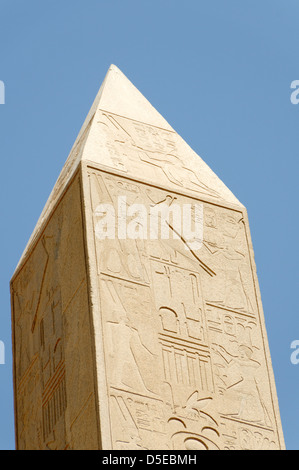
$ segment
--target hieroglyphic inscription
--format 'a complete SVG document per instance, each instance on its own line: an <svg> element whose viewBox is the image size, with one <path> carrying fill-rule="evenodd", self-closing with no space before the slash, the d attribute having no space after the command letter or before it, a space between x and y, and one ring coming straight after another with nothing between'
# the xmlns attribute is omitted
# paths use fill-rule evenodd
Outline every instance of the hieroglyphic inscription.
<svg viewBox="0 0 299 470"><path fill-rule="evenodd" d="M216 190L209 187L198 177L198 157L191 154L191 157L187 158L181 148L182 142L176 133L147 124L128 119L114 114L99 110L96 116L99 134L101 134L99 154L106 165L136 177L146 175L153 181L159 180L166 185L176 188L193 190L193 192L219 199L220 195Z"/></svg>
<svg viewBox="0 0 299 470"><path fill-rule="evenodd" d="M181 238L165 240L123 239L95 239L102 315L105 357L109 389L113 444L116 449L219 449L261 447L279 447L269 384L262 380L267 372L264 348L242 212L204 202L204 234L202 247L197 251L188 250ZM151 204L176 197L176 203L195 203L191 199L95 170L89 170L91 201L95 233L100 214L96 210L99 203L112 204L116 209L119 196L126 194L128 204L139 203L149 208Z"/></svg>
<svg viewBox="0 0 299 470"><path fill-rule="evenodd" d="M14 342L17 433L17 448L27 450L48 449L97 448L95 408L95 389L93 381L91 353L90 346L80 350L81 340L90 345L90 329L82 227L82 217L80 213L80 186L77 178L53 215L21 270L12 281ZM87 420L89 424L87 428L83 425ZM72 211L72 220L68 216ZM82 432L82 427L87 430Z"/></svg>

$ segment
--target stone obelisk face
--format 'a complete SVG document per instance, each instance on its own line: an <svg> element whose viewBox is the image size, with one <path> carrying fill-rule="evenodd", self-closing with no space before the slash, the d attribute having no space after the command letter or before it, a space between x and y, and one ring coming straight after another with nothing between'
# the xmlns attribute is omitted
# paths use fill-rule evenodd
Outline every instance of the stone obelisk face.
<svg viewBox="0 0 299 470"><path fill-rule="evenodd" d="M225 449L284 449L283 436L246 211L244 207L228 189L116 67L112 65L11 281L13 333L16 436L18 449L162 449L166 450Z"/></svg>

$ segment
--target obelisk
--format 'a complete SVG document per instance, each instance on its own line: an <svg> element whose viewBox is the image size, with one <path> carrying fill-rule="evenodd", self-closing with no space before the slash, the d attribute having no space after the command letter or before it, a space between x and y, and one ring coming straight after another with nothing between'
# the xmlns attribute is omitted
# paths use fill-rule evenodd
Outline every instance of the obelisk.
<svg viewBox="0 0 299 470"><path fill-rule="evenodd" d="M122 73L117 67L111 66L15 272L11 282L16 438L17 449L190 450L284 449L284 442L246 209L205 163L183 140Z"/></svg>

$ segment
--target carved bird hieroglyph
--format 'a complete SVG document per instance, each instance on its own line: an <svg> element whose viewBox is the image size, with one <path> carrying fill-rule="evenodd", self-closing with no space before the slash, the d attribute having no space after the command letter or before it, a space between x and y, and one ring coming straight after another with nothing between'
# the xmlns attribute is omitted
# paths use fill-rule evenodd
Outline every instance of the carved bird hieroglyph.
<svg viewBox="0 0 299 470"><path fill-rule="evenodd" d="M199 393L200 392L196 391L188 398L186 405L183 409L186 413L188 417L193 418L197 418L204 417L205 420L208 416L209 418L211 417L201 410L204 410L209 405L212 400L212 397L199 398Z"/></svg>

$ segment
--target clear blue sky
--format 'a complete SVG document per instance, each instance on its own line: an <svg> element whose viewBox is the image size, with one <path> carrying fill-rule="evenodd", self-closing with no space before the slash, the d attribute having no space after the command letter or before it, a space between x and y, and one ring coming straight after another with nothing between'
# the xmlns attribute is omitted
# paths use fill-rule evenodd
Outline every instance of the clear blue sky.
<svg viewBox="0 0 299 470"><path fill-rule="evenodd" d="M14 435L9 280L109 66L112 62L120 68L247 207L249 216L285 438L288 449L299 449L299 407L298 403L299 367L290 363L290 343L299 338L297 293L298 289L298 189L299 105L290 104L291 82L299 79L299 4L297 0L141 0L0 0L0 78L6 85L6 105L0 105L1 204L2 208L0 283L1 291L0 339L6 344L6 365L0 365L0 449L14 449Z"/></svg>

